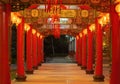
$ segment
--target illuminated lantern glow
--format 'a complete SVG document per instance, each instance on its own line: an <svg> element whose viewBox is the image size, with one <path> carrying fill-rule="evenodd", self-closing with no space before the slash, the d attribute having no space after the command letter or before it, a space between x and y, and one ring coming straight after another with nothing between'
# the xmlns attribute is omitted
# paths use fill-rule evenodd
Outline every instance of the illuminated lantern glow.
<svg viewBox="0 0 120 84"><path fill-rule="evenodd" d="M87 33L87 29L84 29L83 32L85 36Z"/></svg>
<svg viewBox="0 0 120 84"><path fill-rule="evenodd" d="M79 34L82 39L82 33Z"/></svg>
<svg viewBox="0 0 120 84"><path fill-rule="evenodd" d="M30 26L29 25L25 23L24 28L25 31L29 31L30 30Z"/></svg>
<svg viewBox="0 0 120 84"><path fill-rule="evenodd" d="M100 23L102 27L103 25L103 18L100 18L98 21L99 25Z"/></svg>
<svg viewBox="0 0 120 84"><path fill-rule="evenodd" d="M108 12L106 15L106 19L107 23L110 22L110 14Z"/></svg>
<svg viewBox="0 0 120 84"><path fill-rule="evenodd" d="M44 38L42 37L44 36L40 35L40 39Z"/></svg>
<svg viewBox="0 0 120 84"><path fill-rule="evenodd" d="M12 23L16 23L17 16L13 13L11 13L11 19Z"/></svg>
<svg viewBox="0 0 120 84"><path fill-rule="evenodd" d="M78 34L76 37L77 41L79 38Z"/></svg>
<svg viewBox="0 0 120 84"><path fill-rule="evenodd" d="M120 2L116 5L115 9L119 16L120 18Z"/></svg>
<svg viewBox="0 0 120 84"><path fill-rule="evenodd" d="M13 24L15 23L18 27L18 24L20 24L22 20L18 15L17 17L17 13L13 13L12 11L11 16L11 20Z"/></svg>
<svg viewBox="0 0 120 84"><path fill-rule="evenodd" d="M120 0L115 0L115 4L116 3L120 2Z"/></svg>
<svg viewBox="0 0 120 84"><path fill-rule="evenodd" d="M104 18L102 20L104 25L105 24L107 23L107 17L105 15L101 18Z"/></svg>
<svg viewBox="0 0 120 84"><path fill-rule="evenodd" d="M32 29L32 33L33 35L37 32L36 31L35 29Z"/></svg>
<svg viewBox="0 0 120 84"><path fill-rule="evenodd" d="M37 33L37 37L41 36L40 35L40 33Z"/></svg>
<svg viewBox="0 0 120 84"><path fill-rule="evenodd" d="M95 24L91 24L93 25L90 25L89 29L90 31L94 31L95 29Z"/></svg>

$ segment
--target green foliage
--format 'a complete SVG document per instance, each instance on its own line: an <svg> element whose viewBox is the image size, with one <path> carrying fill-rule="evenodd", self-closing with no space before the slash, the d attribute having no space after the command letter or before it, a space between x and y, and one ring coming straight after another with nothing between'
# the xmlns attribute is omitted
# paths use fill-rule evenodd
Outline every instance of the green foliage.
<svg viewBox="0 0 120 84"><path fill-rule="evenodd" d="M16 70L11 70L10 75L11 73L11 80L13 80L16 76Z"/></svg>

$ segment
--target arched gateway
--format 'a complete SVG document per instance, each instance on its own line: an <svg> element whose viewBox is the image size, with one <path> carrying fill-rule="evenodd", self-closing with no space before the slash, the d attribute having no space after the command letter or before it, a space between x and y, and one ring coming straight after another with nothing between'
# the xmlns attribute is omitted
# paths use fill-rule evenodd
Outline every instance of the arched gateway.
<svg viewBox="0 0 120 84"><path fill-rule="evenodd" d="M103 82L105 78L104 74L103 73L103 68L104 58L112 59L110 61L112 65L111 66L111 70L109 83L112 84L120 84L119 77L120 79L120 52L119 54L120 46L120 29L119 31L120 23L120 0L1 0L0 3L0 84L11 84L10 73L10 66L11 50L10 52L11 46L11 41L12 27L14 26L16 28L17 44L16 42L17 60L17 70L16 81L26 81L27 76L25 75L28 74L33 74L34 70L37 70L39 65L41 65L44 61L44 38L50 35L53 35L56 39L60 39L60 35L70 35L74 37L76 38L74 39L69 39L69 52L70 56L74 56L75 59L77 64L81 67L81 69L86 71L86 74L93 74L93 80L96 82ZM24 52L26 52L26 61L24 61ZM24 68L25 63L26 64L26 68ZM26 38L24 39L25 34ZM73 51L74 49L75 47L75 51ZM26 39L26 44L25 42ZM67 84L69 83L68 81Z"/></svg>

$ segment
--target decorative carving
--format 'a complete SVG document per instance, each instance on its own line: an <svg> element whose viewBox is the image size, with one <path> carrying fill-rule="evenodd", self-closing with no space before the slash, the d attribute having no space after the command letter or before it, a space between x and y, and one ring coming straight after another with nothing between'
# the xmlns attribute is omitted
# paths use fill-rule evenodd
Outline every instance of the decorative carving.
<svg viewBox="0 0 120 84"><path fill-rule="evenodd" d="M32 9L31 12L31 16L34 17L38 17L39 16L39 12L38 9Z"/></svg>
<svg viewBox="0 0 120 84"><path fill-rule="evenodd" d="M19 0L22 2L29 2L31 0Z"/></svg>
<svg viewBox="0 0 120 84"><path fill-rule="evenodd" d="M81 10L81 16L85 18L88 17L88 10Z"/></svg>

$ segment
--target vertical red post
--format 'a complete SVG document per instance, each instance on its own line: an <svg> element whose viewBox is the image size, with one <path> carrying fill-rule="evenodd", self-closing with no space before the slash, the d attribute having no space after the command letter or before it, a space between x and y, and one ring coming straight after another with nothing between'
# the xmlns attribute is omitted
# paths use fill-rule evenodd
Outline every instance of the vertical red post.
<svg viewBox="0 0 120 84"><path fill-rule="evenodd" d="M20 24L18 24L17 31L17 75L16 80L19 81L25 81L26 79L24 65L24 19L22 16L22 20Z"/></svg>
<svg viewBox="0 0 120 84"><path fill-rule="evenodd" d="M42 63L42 39L40 35L40 40L39 44L40 42L39 47L40 45L39 49L40 47L40 63Z"/></svg>
<svg viewBox="0 0 120 84"><path fill-rule="evenodd" d="M31 35L32 31L32 28L31 28L27 31L26 32L26 69L27 67L26 73L29 74L33 74L33 70L32 57L31 53L32 51L32 44L31 46L32 40L32 33Z"/></svg>
<svg viewBox="0 0 120 84"><path fill-rule="evenodd" d="M41 46L40 36L41 35L37 36L38 41L37 39L38 43L37 41L38 45L38 65L41 66Z"/></svg>
<svg viewBox="0 0 120 84"><path fill-rule="evenodd" d="M10 5L8 4L3 4L1 1L0 3L0 54L1 52L0 59L0 63L1 61L0 66L0 73L1 75L0 80L0 84L10 84L11 82L10 77L10 73L9 60L9 56L8 41L8 30L10 29L8 29L10 25L9 26L10 22L9 24L10 20Z"/></svg>
<svg viewBox="0 0 120 84"><path fill-rule="evenodd" d="M77 35L76 37L76 57L75 58L77 64L78 62L78 41L79 37Z"/></svg>
<svg viewBox="0 0 120 84"><path fill-rule="evenodd" d="M110 15L112 27L111 30L112 28L112 66L111 75L110 84L120 84L120 19L118 15L115 10L115 4L112 4L110 8Z"/></svg>
<svg viewBox="0 0 120 84"><path fill-rule="evenodd" d="M87 65L87 44L86 46L87 42L87 39L85 34L83 34L82 43L83 47L82 45L82 64L81 69L84 70L86 69Z"/></svg>
<svg viewBox="0 0 120 84"><path fill-rule="evenodd" d="M103 61L102 48L102 42L103 44L102 39L102 30L101 26L98 22L98 20L97 18L95 22L96 24L96 60L95 73L93 77L94 79L94 81L101 82L99 81L104 81L103 71L103 67L102 64L103 66Z"/></svg>
<svg viewBox="0 0 120 84"><path fill-rule="evenodd" d="M2 51L2 34L3 22L3 3L0 2L0 53L2 53L1 49ZM0 55L0 63L1 61L0 66L0 74L3 75L2 70L2 66L3 68L2 63L2 58L3 60L2 55ZM3 81L2 76L0 76L0 84L4 84L2 82L2 79Z"/></svg>
<svg viewBox="0 0 120 84"><path fill-rule="evenodd" d="M93 74L94 73L93 66L93 33L89 28L88 30L88 56L87 60L88 58L87 63L87 67L86 74Z"/></svg>
<svg viewBox="0 0 120 84"><path fill-rule="evenodd" d="M80 45L81 47L80 42L81 38L79 36L78 43L78 66L81 66L81 60L80 49Z"/></svg>
<svg viewBox="0 0 120 84"><path fill-rule="evenodd" d="M80 48L79 53L79 64L81 67L82 63L82 36L80 36L79 43L79 48L80 46L79 50Z"/></svg>
<svg viewBox="0 0 120 84"><path fill-rule="evenodd" d="M42 56L42 62L44 62L44 40L42 36L41 39L41 44Z"/></svg>
<svg viewBox="0 0 120 84"><path fill-rule="evenodd" d="M37 58L37 35L36 30L33 31L35 31L32 35L32 46L33 58L33 67L34 69L38 69Z"/></svg>

